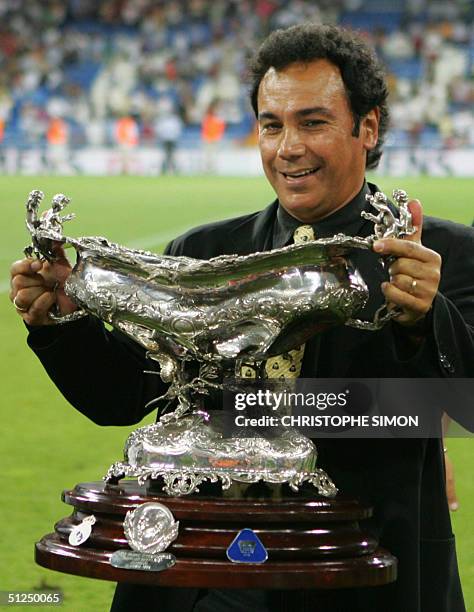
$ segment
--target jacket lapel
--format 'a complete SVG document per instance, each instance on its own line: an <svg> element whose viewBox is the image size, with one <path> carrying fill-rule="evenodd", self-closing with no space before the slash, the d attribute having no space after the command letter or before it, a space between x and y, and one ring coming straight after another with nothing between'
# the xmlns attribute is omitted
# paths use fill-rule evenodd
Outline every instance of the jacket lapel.
<svg viewBox="0 0 474 612"><path fill-rule="evenodd" d="M245 255L261 251L271 250L274 223L278 205L278 201L276 200L263 210L255 215L245 218L231 229L228 236L228 252L233 253L237 252L240 255Z"/></svg>

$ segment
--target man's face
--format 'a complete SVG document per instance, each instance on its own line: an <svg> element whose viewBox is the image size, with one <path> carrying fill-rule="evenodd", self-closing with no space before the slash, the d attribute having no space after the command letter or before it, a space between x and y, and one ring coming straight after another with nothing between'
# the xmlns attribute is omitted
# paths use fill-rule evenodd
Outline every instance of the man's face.
<svg viewBox="0 0 474 612"><path fill-rule="evenodd" d="M305 223L310 223L328 216L351 200L362 187L365 171L366 152L374 147L377 142L379 113L377 107L361 120L359 136L352 136L354 121L339 70L335 65L325 59L306 63L296 62L279 71L270 68L261 81L258 92L259 145L265 174L275 191L282 206L294 217Z"/></svg>

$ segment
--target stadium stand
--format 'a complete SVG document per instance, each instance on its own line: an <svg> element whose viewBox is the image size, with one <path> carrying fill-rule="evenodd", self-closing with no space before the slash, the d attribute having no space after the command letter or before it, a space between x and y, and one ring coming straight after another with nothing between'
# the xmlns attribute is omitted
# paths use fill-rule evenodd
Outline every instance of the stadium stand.
<svg viewBox="0 0 474 612"><path fill-rule="evenodd" d="M60 118L67 124L68 145L75 149L89 145L113 147L116 121L127 115L137 122L140 144L157 143L157 119L172 106L183 122L179 145L191 148L201 146L201 123L210 104L217 99L217 111L227 127L223 139L251 144L254 119L246 97L245 62L247 51L272 29L305 21L336 22L362 31L374 45L388 68L394 128L390 134L388 146L419 146L434 149L474 146L473 85L474 59L473 3L464 1L412 0L181 0L170 2L149 0L0 0L0 121L3 127L1 148L46 149L50 120Z"/></svg>

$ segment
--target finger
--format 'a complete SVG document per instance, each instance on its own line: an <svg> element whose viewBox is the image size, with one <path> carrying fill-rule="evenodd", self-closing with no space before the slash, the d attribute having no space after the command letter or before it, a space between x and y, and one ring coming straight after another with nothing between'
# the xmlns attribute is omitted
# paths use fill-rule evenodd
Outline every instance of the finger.
<svg viewBox="0 0 474 612"><path fill-rule="evenodd" d="M455 483L454 470L452 462L449 456L445 455L445 468L446 488L448 503L449 507L451 511L456 511L459 506L458 500L455 488Z"/></svg>
<svg viewBox="0 0 474 612"><path fill-rule="evenodd" d="M66 294L63 289L58 289L56 292L56 302L60 312L62 316L63 315L69 314L77 310L78 308L77 304L72 301Z"/></svg>
<svg viewBox="0 0 474 612"><path fill-rule="evenodd" d="M52 263L46 261L43 266L40 272L42 278L44 283L50 287L54 287L59 281L57 276L57 272Z"/></svg>
<svg viewBox="0 0 474 612"><path fill-rule="evenodd" d="M404 257L408 259L414 259L423 262L441 262L441 258L438 253L425 247L418 242L414 242L410 240L404 239L404 240L392 238L375 241L373 247L375 252L385 255L392 255L396 257Z"/></svg>
<svg viewBox="0 0 474 612"><path fill-rule="evenodd" d="M30 269L31 268L32 273L39 273L41 270L45 262L44 261L39 259L36 259L32 261L31 265Z"/></svg>
<svg viewBox="0 0 474 612"><path fill-rule="evenodd" d="M429 310L431 305L428 301L402 290L390 283L386 282L381 284L382 291L388 303L391 302L405 310L411 311L414 315L418 315L417 319L420 318L426 314Z"/></svg>
<svg viewBox="0 0 474 612"><path fill-rule="evenodd" d="M449 509L452 511L458 510L459 504L455 488L455 483L454 478L449 478L447 482L447 493Z"/></svg>
<svg viewBox="0 0 474 612"><path fill-rule="evenodd" d="M421 243L422 232L423 224L423 210L420 200L415 199L408 202L408 210L410 211L412 218L412 224L416 231L414 234L404 237L404 240Z"/></svg>
<svg viewBox="0 0 474 612"><path fill-rule="evenodd" d="M44 293L36 299L26 313L19 313L27 324L34 326L37 325L47 325L53 323L48 314L55 302L56 297L53 291L44 292Z"/></svg>
<svg viewBox="0 0 474 612"><path fill-rule="evenodd" d="M391 265L389 269L389 274L391 279L398 275L402 275L410 277L419 281L423 281L427 288L430 284L435 292L436 291L441 279L441 273L440 266L437 262L423 263L416 260L409 260L405 258L400 258Z"/></svg>
<svg viewBox="0 0 474 612"><path fill-rule="evenodd" d="M12 265L10 270L11 278L19 274L26 275L36 274L42 267L43 263L39 260L30 258L26 258L21 260L15 261Z"/></svg>
<svg viewBox="0 0 474 612"><path fill-rule="evenodd" d="M66 257L60 257L57 261L51 262L46 262L43 267L41 274L49 286L54 286L58 283L61 287L69 275L72 269L70 264Z"/></svg>
<svg viewBox="0 0 474 612"><path fill-rule="evenodd" d="M16 308L20 310L29 310L36 299L37 300L45 291L44 287L33 287L26 289L22 289L16 293L12 300Z"/></svg>
<svg viewBox="0 0 474 612"><path fill-rule="evenodd" d="M424 290L422 282L418 279L414 278L410 275L396 274L398 275L391 276L390 281L392 285L405 292L416 297L422 297L424 294Z"/></svg>
<svg viewBox="0 0 474 612"><path fill-rule="evenodd" d="M69 261L67 258L63 244L63 243L56 241L54 241L52 245L52 250L56 258L55 263L64 264L70 265Z"/></svg>
<svg viewBox="0 0 474 612"><path fill-rule="evenodd" d="M38 286L44 286L45 282L43 277L38 274L30 275L24 275L20 274L13 277L11 281L11 285L13 296L15 296L17 292L21 290L21 289Z"/></svg>
<svg viewBox="0 0 474 612"><path fill-rule="evenodd" d="M434 272L432 273L429 266L427 266L426 262L404 258L400 258L391 264L388 271L390 278L401 275L419 279L425 278L428 276L434 276Z"/></svg>

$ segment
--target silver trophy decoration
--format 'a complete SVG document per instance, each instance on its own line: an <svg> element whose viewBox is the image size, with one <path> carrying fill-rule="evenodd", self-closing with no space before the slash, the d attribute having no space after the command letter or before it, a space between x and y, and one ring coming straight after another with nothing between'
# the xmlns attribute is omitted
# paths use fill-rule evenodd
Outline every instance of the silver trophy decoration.
<svg viewBox="0 0 474 612"><path fill-rule="evenodd" d="M304 482L312 483L321 495L334 496L338 490L325 472L316 466L317 452L314 442L292 429L283 429L274 437L230 437L225 435L219 415L202 409L200 399L213 389L222 390L224 377L232 376L237 387L242 365L248 362L258 363L291 350L305 342L316 333L335 325L343 324L369 330L379 329L398 312L382 305L371 322L353 318L367 302L369 293L365 282L347 257L353 249L370 249L376 238L406 236L414 232L405 191L395 190L392 205L382 193L367 196L375 212L361 214L374 223L374 235L364 239L338 234L332 237L245 256L227 255L205 260L159 255L114 244L102 237L71 238L63 235L63 223L74 216L60 214L70 200L62 194L54 196L51 208L40 218L37 212L44 194L32 190L27 201L27 227L32 237L32 244L24 250L27 255L54 260L53 242L74 246L78 260L64 287L66 294L81 308L69 316L50 315L59 324L91 314L114 326L145 348L150 359L159 363L161 379L169 385L165 395L155 400L168 400L176 406L173 411L162 415L155 424L139 428L130 435L125 446L125 461L113 463L104 479L115 482L123 477L138 477L140 483L161 477L168 495L183 495L195 492L202 481L221 482L223 488L229 488L233 481L287 483L295 490Z"/></svg>
<svg viewBox="0 0 474 612"><path fill-rule="evenodd" d="M110 561L111 565L118 568L151 571L160 571L172 567L176 561L175 556L169 553L163 553L178 536L179 522L176 522L170 510L161 503L145 502L133 510L127 512L123 524L124 534L131 550L116 550L112 555Z"/></svg>

